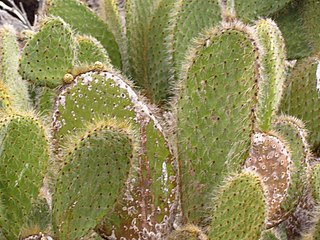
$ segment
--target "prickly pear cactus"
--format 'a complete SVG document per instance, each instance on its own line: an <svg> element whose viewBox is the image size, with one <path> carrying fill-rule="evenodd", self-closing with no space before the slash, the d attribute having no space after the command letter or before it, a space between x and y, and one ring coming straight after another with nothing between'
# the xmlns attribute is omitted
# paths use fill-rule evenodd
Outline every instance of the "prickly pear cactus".
<svg viewBox="0 0 320 240"><path fill-rule="evenodd" d="M157 0L153 1L131 0L100 0L95 13L87 7L84 0L45 0L36 22L27 32L18 33L9 25L0 28L0 239L7 240L99 240L103 239L140 240L200 240L233 239L249 240L286 239L318 239L319 171L319 105L320 74L319 65L319 27L318 0L276 0L272 1L218 0ZM19 6L2 1L0 7L26 23L27 17Z"/></svg>

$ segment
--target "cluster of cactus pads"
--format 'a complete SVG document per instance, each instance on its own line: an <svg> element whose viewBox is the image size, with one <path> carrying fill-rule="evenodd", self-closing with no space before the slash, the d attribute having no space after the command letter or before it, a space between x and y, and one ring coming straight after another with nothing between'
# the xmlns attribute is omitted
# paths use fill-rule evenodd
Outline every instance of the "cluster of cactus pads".
<svg viewBox="0 0 320 240"><path fill-rule="evenodd" d="M46 0L39 12L39 17L32 30L17 33L12 26L5 25L0 28L0 240L117 240L163 240L315 240L320 238L320 0L125 0L100 0L99 12L94 12L79 0Z"/></svg>

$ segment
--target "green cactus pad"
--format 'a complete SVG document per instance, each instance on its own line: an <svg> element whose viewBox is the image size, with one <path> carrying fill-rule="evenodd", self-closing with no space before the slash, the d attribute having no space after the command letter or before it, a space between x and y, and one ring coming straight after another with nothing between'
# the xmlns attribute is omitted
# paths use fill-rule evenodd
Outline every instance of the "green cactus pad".
<svg viewBox="0 0 320 240"><path fill-rule="evenodd" d="M259 101L257 113L258 117L257 117L259 129L263 131L267 131L270 130L271 122L272 118L278 109L278 108L282 94L283 86L285 79L285 64L286 56L284 42L280 31L274 22L269 19L261 20L256 23L256 29L261 43L264 49L264 54L262 59L263 69L263 78L260 82L259 89L259 95L258 97Z"/></svg>
<svg viewBox="0 0 320 240"><path fill-rule="evenodd" d="M311 181L312 195L315 200L319 205L320 201L320 164L317 164L313 167L311 177Z"/></svg>
<svg viewBox="0 0 320 240"><path fill-rule="evenodd" d="M56 185L56 189L53 195L53 217L56 230L60 239L78 239L85 235L101 221L105 215L110 214L116 203L120 198L125 189L125 185L129 172L131 159L136 144L133 138L133 134L129 127L111 122L102 122L89 127L85 134L81 133L69 143L66 156L64 160L64 165L60 171Z"/></svg>
<svg viewBox="0 0 320 240"><path fill-rule="evenodd" d="M212 220L208 235L210 240L222 240L220 239L229 240L239 239L246 240L258 240L261 232L264 228L266 213L267 212L265 199L259 177L251 173L241 173L241 174L228 178L218 191L214 204L214 209L212 213Z"/></svg>
<svg viewBox="0 0 320 240"><path fill-rule="evenodd" d="M234 8L236 13L237 18L238 18L246 22L249 22L253 20L263 16L266 17L280 10L287 4L292 0L275 0L271 1L259 0L227 0L229 6Z"/></svg>
<svg viewBox="0 0 320 240"><path fill-rule="evenodd" d="M208 240L208 237L204 234L202 230L196 226L192 225L186 225L179 229L172 232L167 239L168 240Z"/></svg>
<svg viewBox="0 0 320 240"><path fill-rule="evenodd" d="M24 78L30 80L35 84L39 86L46 86L52 88L56 87L62 84L64 75L73 67L75 59L76 44L70 27L60 18L51 18L44 22L38 33L34 35L32 39L27 42L22 54L20 72Z"/></svg>
<svg viewBox="0 0 320 240"><path fill-rule="evenodd" d="M281 209L281 205L286 198L288 189L290 185L292 162L291 156L288 148L280 137L273 133L266 134L262 133L256 133L252 138L252 146L250 151L250 155L246 162L244 167L250 171L257 173L261 180L264 190L267 203L268 212L267 221L267 226L270 227L282 221L287 213Z"/></svg>
<svg viewBox="0 0 320 240"><path fill-rule="evenodd" d="M303 27L303 22L301 18L301 7L298 3L298 1L294 1L279 12L274 15L273 18L277 24L283 35L284 36L285 44L287 51L287 55L288 59L295 59L304 57L309 56L312 50L311 45L307 38L306 30Z"/></svg>
<svg viewBox="0 0 320 240"><path fill-rule="evenodd" d="M152 44L148 44L147 50L148 68L148 76L145 76L144 82L148 82L146 88L148 89L147 92L148 97L154 102L161 104L165 102L168 98L170 94L172 77L173 73L172 72L173 63L172 58L172 45L173 29L170 28L169 25L173 19L171 12L176 0L162 0L159 4L150 22L150 25L148 29L148 37L147 41Z"/></svg>
<svg viewBox="0 0 320 240"><path fill-rule="evenodd" d="M306 128L310 131L307 139L314 153L318 154L320 142L320 127L318 119L320 112L319 96L320 86L320 67L318 59L312 57L306 59L298 60L293 70L286 80L285 85L285 89L280 107L279 112L299 118L306 124Z"/></svg>
<svg viewBox="0 0 320 240"><path fill-rule="evenodd" d="M170 68L172 64L172 53L167 49L171 36L168 26L171 21L171 16L170 12L173 8L174 2L173 0L159 0L146 2L142 0L134 0L132 1L128 1L126 6L127 12L126 19L128 43L129 64L130 62L129 74L135 79L138 85L143 87L147 96L154 102L159 103L163 102L168 95L169 89Z"/></svg>
<svg viewBox="0 0 320 240"><path fill-rule="evenodd" d="M319 42L320 34L320 23L319 25L320 18L319 11L320 5L320 1L318 0L306 0L302 2L302 12L303 26L307 34L307 37L312 46L313 50L314 53L318 53L320 50L320 40Z"/></svg>
<svg viewBox="0 0 320 240"><path fill-rule="evenodd" d="M121 65L121 59L117 43L116 42L112 33L108 30L108 26L92 12L92 11L79 1L75 0L49 0L46 7L47 7L46 11L48 15L49 14L60 17L68 23L74 29L81 34L86 34L91 36L97 39L104 47L107 51L111 60L113 65L120 69Z"/></svg>
<svg viewBox="0 0 320 240"><path fill-rule="evenodd" d="M6 86L9 95L11 99L12 107L17 110L21 111L30 109L30 104L28 94L27 86L27 82L22 80L22 79L18 72L19 68L19 51L16 34L15 30L10 25L4 25L0 30L0 80L4 86Z"/></svg>
<svg viewBox="0 0 320 240"><path fill-rule="evenodd" d="M290 149L290 153L292 161L292 166L290 172L290 185L288 189L287 194L285 201L281 204L282 209L288 212L292 211L297 205L298 201L304 190L307 182L307 177L306 168L310 161L311 155L307 141L307 134L303 122L293 117L287 116L277 116L273 121L272 126L272 130L279 134L284 140Z"/></svg>
<svg viewBox="0 0 320 240"><path fill-rule="evenodd" d="M23 225L29 217L33 202L36 200L43 182L44 175L46 171L49 154L48 140L43 126L33 116L10 115L0 121L0 144L1 148L0 155L0 189L1 203L3 206L3 210L0 216L0 226L5 236L9 239L18 239L21 229Z"/></svg>
<svg viewBox="0 0 320 240"><path fill-rule="evenodd" d="M182 180L182 208L189 223L198 225L208 213L206 209L213 190L230 170L237 171L248 155L250 144L250 139L255 121L254 109L257 103L257 82L260 77L260 50L256 44L254 30L239 23L229 23L223 26L208 32L203 38L199 39L189 54L188 60L184 64L183 76L176 102L177 135L181 162Z"/></svg>
<svg viewBox="0 0 320 240"><path fill-rule="evenodd" d="M155 116L148 106L134 91L130 86L130 83L122 76L115 72L106 71L98 72L93 71L79 75L72 84L62 91L58 98L54 124L56 129L54 134L58 144L63 144L64 140L68 135L76 133L80 130L89 122L93 122L97 119L115 119L119 121L126 121L130 122L135 130L139 133L140 145L139 161L135 162L134 170L130 176L130 186L126 196L122 199L123 201L116 209L114 214L107 219L106 223L101 226L102 233L111 235L113 230L116 237L136 237L148 231L151 232L164 231L163 228L169 227L169 219L172 217L171 212L174 207L176 180L173 164L174 164L172 155L168 148L167 141L164 137L162 128ZM153 223L151 225L147 224L149 220ZM144 182L148 182L147 187ZM136 207L136 202L140 203ZM148 216L152 216L151 220Z"/></svg>
<svg viewBox="0 0 320 240"><path fill-rule="evenodd" d="M203 0L179 0L176 4L173 14L177 15L176 16L176 20L173 22L174 26L172 26L174 33L174 44L173 48L174 56L173 54L175 67L177 68L175 69L179 74L181 66L187 52L188 48L192 41L192 39L198 37L200 33L209 28L217 26L221 20L219 0L211 0L207 1Z"/></svg>
<svg viewBox="0 0 320 240"><path fill-rule="evenodd" d="M81 65L82 64L89 64L94 65L94 63L98 61L103 63L106 64L110 65L110 60L106 51L102 45L97 40L92 37L86 36L80 36L82 35L78 36L77 37L78 48L77 53L77 64Z"/></svg>

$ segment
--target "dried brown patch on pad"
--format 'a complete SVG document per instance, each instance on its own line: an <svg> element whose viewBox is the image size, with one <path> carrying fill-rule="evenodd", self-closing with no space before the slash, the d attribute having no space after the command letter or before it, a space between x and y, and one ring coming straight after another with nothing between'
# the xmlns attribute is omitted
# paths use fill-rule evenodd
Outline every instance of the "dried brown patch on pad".
<svg viewBox="0 0 320 240"><path fill-rule="evenodd" d="M268 212L267 217L267 227L270 227L282 221L285 214L280 207L286 196L290 183L290 170L292 163L289 150L281 139L273 134L269 135L262 133L256 133L253 137L249 157L246 161L245 165L245 169L257 173L261 178L267 203Z"/></svg>

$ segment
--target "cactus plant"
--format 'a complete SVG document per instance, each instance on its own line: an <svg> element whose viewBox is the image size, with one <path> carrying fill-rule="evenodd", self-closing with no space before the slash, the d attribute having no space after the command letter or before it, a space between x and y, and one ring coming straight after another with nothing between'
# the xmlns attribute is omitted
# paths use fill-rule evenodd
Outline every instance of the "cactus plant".
<svg viewBox="0 0 320 240"><path fill-rule="evenodd" d="M318 33L310 30L317 29L320 22L317 13L318 0L277 0L273 1L217 0L160 0L152 1L130 0L121 3L117 0L101 0L97 15L79 0L45 0L40 16L31 32L19 34L21 41L18 45L14 29L10 26L0 27L0 179L0 239L42 240L115 239L185 240L200 239L317 239L319 188L318 92L320 88L319 45ZM286 60L300 58L295 65ZM291 27L295 30L293 36L287 33Z"/></svg>

